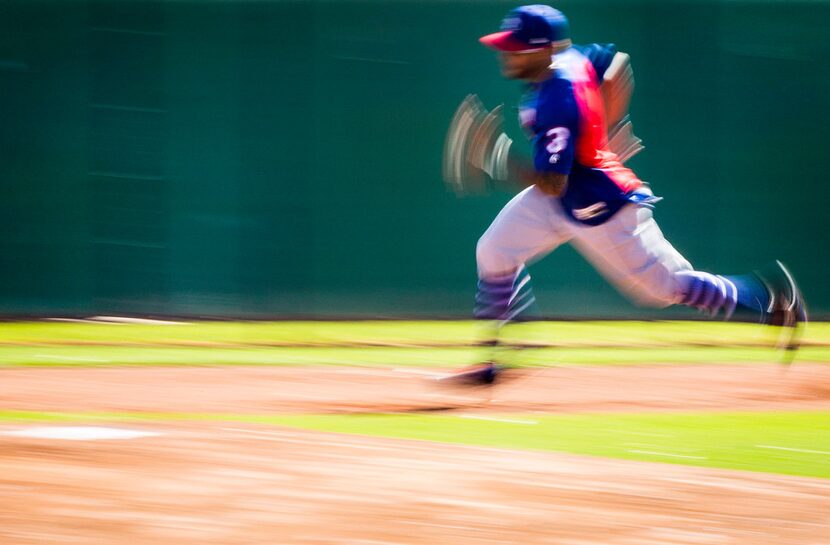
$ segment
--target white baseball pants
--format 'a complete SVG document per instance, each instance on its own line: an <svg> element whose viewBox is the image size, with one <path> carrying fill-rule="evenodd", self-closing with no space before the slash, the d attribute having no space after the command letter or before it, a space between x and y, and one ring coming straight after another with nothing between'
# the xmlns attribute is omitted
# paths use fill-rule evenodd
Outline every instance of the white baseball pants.
<svg viewBox="0 0 830 545"><path fill-rule="evenodd" d="M678 273L692 271L691 265L664 237L649 208L632 204L625 205L611 219L599 226L590 226L577 223L566 215L558 199L545 194L532 185L514 197L501 211L480 239L477 246L477 264L479 278L485 280L504 276L535 260L540 259L562 244L570 242L613 286L637 304L660 308L681 302L689 280Z"/></svg>

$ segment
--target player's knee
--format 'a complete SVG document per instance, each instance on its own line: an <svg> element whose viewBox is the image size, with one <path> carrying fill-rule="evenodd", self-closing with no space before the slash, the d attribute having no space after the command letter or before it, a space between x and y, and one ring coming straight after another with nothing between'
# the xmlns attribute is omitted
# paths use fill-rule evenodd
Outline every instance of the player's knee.
<svg viewBox="0 0 830 545"><path fill-rule="evenodd" d="M671 306L677 302L677 292L672 288L666 285L653 285L638 297L634 299L640 306L661 309Z"/></svg>
<svg viewBox="0 0 830 545"><path fill-rule="evenodd" d="M479 238L476 247L476 261L479 271L492 269L494 264L498 259L498 249L490 237L486 233Z"/></svg>
<svg viewBox="0 0 830 545"><path fill-rule="evenodd" d="M479 277L484 278L491 276L496 276L503 275L515 270L518 265L510 257L509 252L504 251L491 236L486 233L478 240L476 248L476 260Z"/></svg>
<svg viewBox="0 0 830 545"><path fill-rule="evenodd" d="M653 304L651 306L663 308L673 305L678 304L682 297L684 284L681 274L693 269L687 261L683 267L673 268L663 277L662 281L657 284L652 291Z"/></svg>
<svg viewBox="0 0 830 545"><path fill-rule="evenodd" d="M620 286L622 293L628 297L631 302L638 306L648 308L664 308L673 304L672 298L665 286L653 281L649 282L637 282L624 286Z"/></svg>
<svg viewBox="0 0 830 545"><path fill-rule="evenodd" d="M674 261L658 263L645 275L641 276L631 291L630 295L632 300L640 306L652 308L664 308L678 303L682 295L683 281L681 277L681 273L692 269L691 265L681 258Z"/></svg>

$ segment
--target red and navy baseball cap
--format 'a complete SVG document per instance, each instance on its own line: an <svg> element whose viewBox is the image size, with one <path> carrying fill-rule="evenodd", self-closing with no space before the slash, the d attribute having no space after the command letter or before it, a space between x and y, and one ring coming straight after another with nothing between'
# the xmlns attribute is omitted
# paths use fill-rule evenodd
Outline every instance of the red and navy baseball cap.
<svg viewBox="0 0 830 545"><path fill-rule="evenodd" d="M500 31L482 37L478 40L486 46L497 50L513 52L538 50L553 44L567 42L570 37L569 26L566 17L559 11L547 5L525 5L517 8L509 12L502 22Z"/></svg>

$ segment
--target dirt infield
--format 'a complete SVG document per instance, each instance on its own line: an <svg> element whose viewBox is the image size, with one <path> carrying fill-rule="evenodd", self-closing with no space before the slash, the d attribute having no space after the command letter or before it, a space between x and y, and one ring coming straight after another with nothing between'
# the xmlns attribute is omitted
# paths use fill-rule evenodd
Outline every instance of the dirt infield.
<svg viewBox="0 0 830 545"><path fill-rule="evenodd" d="M575 545L741 544L814 545L830 543L830 481L659 464L329 434L230 423L166 424L142 422L117 426L160 435L126 440L74 441L12 436L27 425L0 425L0 541L3 545L155 543L246 544L488 544L503 543ZM579 367L526 371L491 395L438 391L419 370L351 368L191 368L9 369L1 371L0 410L225 412L229 413L346 412L452 409L488 411L765 410L830 409L830 366L800 364L786 373L774 366Z"/></svg>
<svg viewBox="0 0 830 545"><path fill-rule="evenodd" d="M502 412L541 411L562 412L726 409L731 410L830 409L830 365L799 364L790 368L774 365L692 366L590 366L512 370L507 384L490 392L454 392L436 388L432 379L438 372L409 368L354 368L218 367L154 368L134 367L73 369L69 368L11 369L1 370L0 409L51 411L129 411L251 413L309 412L314 413L400 411L463 408Z"/></svg>

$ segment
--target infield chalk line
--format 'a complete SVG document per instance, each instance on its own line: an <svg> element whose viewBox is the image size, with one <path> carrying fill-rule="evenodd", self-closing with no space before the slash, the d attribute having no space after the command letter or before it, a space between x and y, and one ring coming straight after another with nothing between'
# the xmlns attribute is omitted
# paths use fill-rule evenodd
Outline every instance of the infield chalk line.
<svg viewBox="0 0 830 545"><path fill-rule="evenodd" d="M157 325L189 325L189 322L176 321L160 320L141 318L114 316L94 316L89 319L98 323L121 324L134 324Z"/></svg>
<svg viewBox="0 0 830 545"><path fill-rule="evenodd" d="M830 455L830 451L823 451L806 449L790 448L777 446L765 445L755 445L756 448L772 449L779 450L797 452L803 453L820 454Z"/></svg>
<svg viewBox="0 0 830 545"><path fill-rule="evenodd" d="M693 456L667 453L653 451L637 450L628 450L627 452L633 453L653 455L660 456L680 458L689 459L697 459L704 460L708 457Z"/></svg>
<svg viewBox="0 0 830 545"><path fill-rule="evenodd" d="M446 373L439 373L434 370L425 370L410 368L393 368L392 371L398 373L409 375L418 376L439 377L447 375Z"/></svg>
<svg viewBox="0 0 830 545"><path fill-rule="evenodd" d="M457 415L458 418L472 419L479 420L491 421L516 424L529 425L537 425L539 421L527 420L513 419L493 417L474 415L467 414L465 415Z"/></svg>
<svg viewBox="0 0 830 545"><path fill-rule="evenodd" d="M61 440L75 440L79 441L100 440L115 440L132 439L159 436L163 433L130 429L93 426L43 426L41 427L33 427L0 432L0 435L31 438Z"/></svg>

